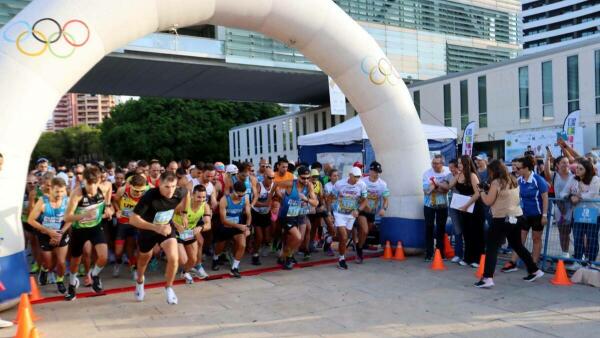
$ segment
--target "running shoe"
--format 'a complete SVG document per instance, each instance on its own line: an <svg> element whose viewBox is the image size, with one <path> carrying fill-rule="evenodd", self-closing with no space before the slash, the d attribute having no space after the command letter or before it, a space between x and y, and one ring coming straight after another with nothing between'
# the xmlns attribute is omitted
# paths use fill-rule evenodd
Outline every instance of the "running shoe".
<svg viewBox="0 0 600 338"><path fill-rule="evenodd" d="M252 260L251 264L257 266L261 265L260 256L258 255L254 255L252 256Z"/></svg>
<svg viewBox="0 0 600 338"><path fill-rule="evenodd" d="M66 295L65 293L65 300L67 301L71 301L76 299L76 290L79 286L79 280L77 279L75 279L75 284L69 284L68 291Z"/></svg>
<svg viewBox="0 0 600 338"><path fill-rule="evenodd" d="M241 278L241 275L238 268L232 268L230 271L229 275L235 278Z"/></svg>
<svg viewBox="0 0 600 338"><path fill-rule="evenodd" d="M138 302L142 302L144 299L145 293L144 286L144 282L140 283L137 283L136 281L136 285L135 294L134 292L135 297Z"/></svg>
<svg viewBox="0 0 600 338"><path fill-rule="evenodd" d="M461 260L461 258L457 256L454 256L451 260L452 263L459 263Z"/></svg>
<svg viewBox="0 0 600 338"><path fill-rule="evenodd" d="M67 290L62 279L61 280L56 282L57 289L60 294L65 294Z"/></svg>
<svg viewBox="0 0 600 338"><path fill-rule="evenodd" d="M479 268L479 264L474 262L469 265L473 268Z"/></svg>
<svg viewBox="0 0 600 338"><path fill-rule="evenodd" d="M340 269L347 270L348 268L346 261L343 259L338 261L338 266L336 266Z"/></svg>
<svg viewBox="0 0 600 338"><path fill-rule="evenodd" d="M39 272L40 270L40 265L36 262L35 262L31 264L30 272L31 274L35 274Z"/></svg>
<svg viewBox="0 0 600 338"><path fill-rule="evenodd" d="M179 302L178 301L177 297L172 287L166 287L165 289L166 299L167 303L171 305L175 305Z"/></svg>
<svg viewBox="0 0 600 338"><path fill-rule="evenodd" d="M286 270L292 270L294 266L294 264L289 257L285 259L285 264L283 264L283 269Z"/></svg>
<svg viewBox="0 0 600 338"><path fill-rule="evenodd" d="M193 274L200 279L205 279L209 277L209 276L204 269L202 264L198 264L200 265L196 265L192 270Z"/></svg>
<svg viewBox="0 0 600 338"><path fill-rule="evenodd" d="M191 272L182 272L182 277L185 281L186 284L192 284L194 283L193 276L189 273Z"/></svg>
<svg viewBox="0 0 600 338"><path fill-rule="evenodd" d="M481 280L474 284L475 287L480 288L490 288L494 286L495 285L492 278L482 278Z"/></svg>
<svg viewBox="0 0 600 338"><path fill-rule="evenodd" d="M514 262L510 261L509 261L505 263L505 264L501 269L502 272L507 273L517 271L518 269L517 265Z"/></svg>
<svg viewBox="0 0 600 338"><path fill-rule="evenodd" d="M220 268L219 264L219 260L217 259L213 259L212 262L212 267L211 265L212 271L218 271Z"/></svg>
<svg viewBox="0 0 600 338"><path fill-rule="evenodd" d="M96 293L100 293L103 291L102 284L100 277L101 276L92 276L92 288Z"/></svg>
<svg viewBox="0 0 600 338"><path fill-rule="evenodd" d="M528 282L532 282L544 276L544 272L540 270L537 270L537 271L523 278L523 280L527 281Z"/></svg>
<svg viewBox="0 0 600 338"><path fill-rule="evenodd" d="M116 262L113 266L113 272L112 274L113 278L118 278L120 274L121 264L117 263Z"/></svg>
<svg viewBox="0 0 600 338"><path fill-rule="evenodd" d="M38 284L41 286L47 285L48 283L48 271L43 268L41 268L38 275Z"/></svg>

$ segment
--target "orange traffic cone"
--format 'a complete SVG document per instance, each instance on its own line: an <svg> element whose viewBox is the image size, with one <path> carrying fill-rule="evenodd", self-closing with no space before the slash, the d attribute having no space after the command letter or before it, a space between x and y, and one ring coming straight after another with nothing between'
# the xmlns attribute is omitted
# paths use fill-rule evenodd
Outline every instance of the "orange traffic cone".
<svg viewBox="0 0 600 338"><path fill-rule="evenodd" d="M485 254L482 254L480 260L479 266L476 272L475 271L475 276L480 279L483 277L484 270L485 266Z"/></svg>
<svg viewBox="0 0 600 338"><path fill-rule="evenodd" d="M30 301L35 301L43 299L43 298L41 295L34 277L32 276L30 276L30 284L31 288Z"/></svg>
<svg viewBox="0 0 600 338"><path fill-rule="evenodd" d="M40 318L36 316L30 303L29 298L26 293L21 294L18 310L16 319L13 322L17 324L21 321L21 318L23 318L23 314L27 309L31 320L36 321L34 320L39 320Z"/></svg>
<svg viewBox="0 0 600 338"><path fill-rule="evenodd" d="M451 243L448 235L446 234L444 234L444 256L448 259L450 259L454 257L455 256L455 252Z"/></svg>
<svg viewBox="0 0 600 338"><path fill-rule="evenodd" d="M40 338L39 332L38 332L37 328L34 327L31 331L29 337L30 338Z"/></svg>
<svg viewBox="0 0 600 338"><path fill-rule="evenodd" d="M390 243L390 241L386 241L386 244L384 249L384 253L382 258L388 260L392 259L392 251Z"/></svg>
<svg viewBox="0 0 600 338"><path fill-rule="evenodd" d="M554 277L551 281L552 284L560 286L569 286L573 285L569 278L566 271L563 260L559 260L557 264L556 272Z"/></svg>
<svg viewBox="0 0 600 338"><path fill-rule="evenodd" d="M431 268L433 270L446 270L446 266L445 268L441 255L441 254L439 249L436 249L433 262L432 261Z"/></svg>
<svg viewBox="0 0 600 338"><path fill-rule="evenodd" d="M34 326L31 318L29 309L25 309L22 314L21 319L18 324L17 330L15 338L29 338L32 330Z"/></svg>
<svg viewBox="0 0 600 338"><path fill-rule="evenodd" d="M397 245L395 252L394 260L402 261L405 260L404 250L403 249L401 241L399 241L398 240Z"/></svg>

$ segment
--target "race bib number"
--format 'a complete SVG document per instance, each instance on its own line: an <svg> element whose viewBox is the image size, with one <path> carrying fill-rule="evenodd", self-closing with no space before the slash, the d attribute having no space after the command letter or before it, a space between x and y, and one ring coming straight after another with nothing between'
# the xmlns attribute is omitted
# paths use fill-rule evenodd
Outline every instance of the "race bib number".
<svg viewBox="0 0 600 338"><path fill-rule="evenodd" d="M184 230L183 233L180 234L180 239L185 241L190 240L194 238L193 230Z"/></svg>
<svg viewBox="0 0 600 338"><path fill-rule="evenodd" d="M123 209L122 212L122 216L125 217L129 217L127 218L131 217L132 213L132 209L130 209L126 208L128 209Z"/></svg>
<svg viewBox="0 0 600 338"><path fill-rule="evenodd" d="M104 205L104 201L100 203L83 208L79 209L78 214L85 216L78 222L81 227L91 227L95 226L101 222L103 209ZM92 215L88 216L88 214L89 213Z"/></svg>
<svg viewBox="0 0 600 338"><path fill-rule="evenodd" d="M169 224L174 214L174 209L170 210L158 212L157 212L154 218L153 223L153 224L162 225Z"/></svg>
<svg viewBox="0 0 600 338"><path fill-rule="evenodd" d="M294 217L308 214L309 213L309 209L308 204L298 200L289 200L288 208L287 217Z"/></svg>
<svg viewBox="0 0 600 338"><path fill-rule="evenodd" d="M575 222L579 223L596 224L598 216L598 210L597 208L585 207L578 207L574 209L574 218Z"/></svg>
<svg viewBox="0 0 600 338"><path fill-rule="evenodd" d="M61 229L63 218L63 217L48 216L44 216L43 220L42 225L46 228L54 230L58 230Z"/></svg>
<svg viewBox="0 0 600 338"><path fill-rule="evenodd" d="M356 209L357 204L356 197L345 196L340 199L339 212L347 214L349 214Z"/></svg>
<svg viewBox="0 0 600 338"><path fill-rule="evenodd" d="M227 222L235 224L239 224L239 221L240 217L238 216L227 216L226 218Z"/></svg>

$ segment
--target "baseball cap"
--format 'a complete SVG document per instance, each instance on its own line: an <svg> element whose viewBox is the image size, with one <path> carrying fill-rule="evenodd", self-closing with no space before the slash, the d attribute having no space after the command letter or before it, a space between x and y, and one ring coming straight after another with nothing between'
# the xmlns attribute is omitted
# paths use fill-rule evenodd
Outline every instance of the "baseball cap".
<svg viewBox="0 0 600 338"><path fill-rule="evenodd" d="M224 163L220 162L215 162L214 164L215 170L220 171L225 171L225 167Z"/></svg>
<svg viewBox="0 0 600 338"><path fill-rule="evenodd" d="M352 167L350 174L351 175L356 177L360 177L362 176L362 172L360 168L356 167Z"/></svg>
<svg viewBox="0 0 600 338"><path fill-rule="evenodd" d="M378 173L382 173L382 168L380 163L376 161L374 161L370 164L370 168L369 169L374 171Z"/></svg>
<svg viewBox="0 0 600 338"><path fill-rule="evenodd" d="M477 155L476 154L475 159L480 160L488 160L488 158L487 154L483 153L481 153Z"/></svg>
<svg viewBox="0 0 600 338"><path fill-rule="evenodd" d="M312 177L313 176L320 176L320 174L318 170L316 169L312 169L310 173Z"/></svg>
<svg viewBox="0 0 600 338"><path fill-rule="evenodd" d="M353 163L353 167L356 167L361 169L363 168L363 164L359 161L357 161Z"/></svg>
<svg viewBox="0 0 600 338"><path fill-rule="evenodd" d="M38 159L37 158L36 164L39 164L44 162L48 162L50 161L46 158L42 157Z"/></svg>
<svg viewBox="0 0 600 338"><path fill-rule="evenodd" d="M225 171L228 173L232 174L236 174L238 173L238 169L236 165L232 164L228 164L230 165L227 165Z"/></svg>

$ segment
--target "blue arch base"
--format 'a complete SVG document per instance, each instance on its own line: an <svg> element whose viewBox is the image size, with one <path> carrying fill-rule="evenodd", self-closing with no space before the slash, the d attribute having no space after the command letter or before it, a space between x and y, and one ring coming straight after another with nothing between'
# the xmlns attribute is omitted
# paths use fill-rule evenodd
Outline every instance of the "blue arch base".
<svg viewBox="0 0 600 338"><path fill-rule="evenodd" d="M384 217L380 225L380 240L383 245L386 241L390 241L391 245L396 246L397 241L401 241L404 249L409 249L421 252L425 247L425 227L423 219L410 219L395 217Z"/></svg>
<svg viewBox="0 0 600 338"><path fill-rule="evenodd" d="M0 292L0 305L6 302L19 298L22 293L29 293L30 291L28 266L26 258L25 251L22 251L12 255L0 257L0 281L4 284L5 290Z"/></svg>

